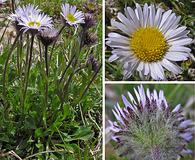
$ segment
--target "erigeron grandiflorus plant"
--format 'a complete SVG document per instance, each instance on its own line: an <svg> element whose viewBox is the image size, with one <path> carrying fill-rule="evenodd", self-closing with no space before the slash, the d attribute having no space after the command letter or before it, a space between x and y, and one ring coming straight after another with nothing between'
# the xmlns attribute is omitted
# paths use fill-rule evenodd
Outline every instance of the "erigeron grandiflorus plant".
<svg viewBox="0 0 195 160"><path fill-rule="evenodd" d="M129 100L124 96L122 94L122 99L124 104L124 108L120 107L118 103L113 110L113 113L117 121L109 121L110 125L109 128L112 134L112 138L115 142L115 148L120 156L125 157L130 160L130 159L137 160L141 159L146 160L176 160L180 156L184 156L188 154L192 154L191 150L187 148L188 142L192 141L193 135L193 121L186 118L183 114L181 105L179 104L172 110L167 101L162 90L158 93L155 89L152 93L148 88L146 92L142 86L138 86L138 90L134 88L134 92L137 97L133 97L132 93L128 93Z"/></svg>
<svg viewBox="0 0 195 160"><path fill-rule="evenodd" d="M88 15L88 19L85 18L85 14L74 6L68 4L64 5L68 11L64 13L64 16L59 14L57 20L45 14L36 6L30 4L25 6L19 7L10 15L10 19L16 31L17 35L13 44L8 45L9 52L2 51L6 60L4 65L3 88L3 103L6 107L2 108L7 112L5 117L6 121L17 123L13 128L14 132L9 132L7 136L19 140L16 143L25 137L24 142L29 143L26 149L19 146L21 156L24 157L28 154L30 149L34 153L40 151L45 151L54 147L53 138L56 142L56 136L59 141L56 143L62 143L61 146L63 146L63 140L60 136L61 132L66 133L68 137L72 137L67 143L79 140L79 146L74 148L74 157L78 157L77 151L86 145L85 141L89 142L93 136L93 129L85 123L86 119L81 120L80 112L83 113L82 109L91 107L93 105L86 105L91 100L85 97L92 97L88 90L96 90L93 85L101 68L100 61L96 59L97 53L94 52L97 42L97 37L93 31L96 30L95 20L92 14ZM82 130L88 136L82 139ZM85 106L77 110L82 105L82 101L86 101ZM29 120L34 124L27 125ZM74 22L77 17L79 13L79 19ZM6 148L7 141L2 148ZM62 24L60 20L60 15L63 20ZM65 157L69 154L64 151ZM32 141L26 142L26 141L32 138ZM10 76L14 73L14 78ZM63 7L61 12L63 14ZM68 19L65 15L67 13ZM100 80L98 77L98 84ZM59 23L53 23L57 21ZM101 135L100 131L98 134Z"/></svg>

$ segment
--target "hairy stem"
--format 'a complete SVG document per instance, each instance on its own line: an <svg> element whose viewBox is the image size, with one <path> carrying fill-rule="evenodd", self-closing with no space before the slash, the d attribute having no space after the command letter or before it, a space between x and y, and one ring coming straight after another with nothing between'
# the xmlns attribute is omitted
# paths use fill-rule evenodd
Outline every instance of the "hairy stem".
<svg viewBox="0 0 195 160"><path fill-rule="evenodd" d="M48 59L48 45L45 45L45 65L46 71L45 69L46 73L46 77L45 80L46 78L45 91L45 106L43 112L43 124L45 128L47 128L46 119L47 119L46 116L46 112L48 105L48 80L49 74Z"/></svg>
<svg viewBox="0 0 195 160"><path fill-rule="evenodd" d="M51 53L49 58L51 61L53 53L53 52L57 41L56 40L53 44L51 51ZM63 26L58 33L58 37L60 35L65 27L66 26Z"/></svg>
<svg viewBox="0 0 195 160"><path fill-rule="evenodd" d="M97 70L88 84L85 89L81 96L80 100L78 101L80 102L90 87L90 86L93 82L95 79L101 68L102 64L101 64Z"/></svg>
<svg viewBox="0 0 195 160"><path fill-rule="evenodd" d="M65 69L64 72L63 72L61 77L59 83L61 83L66 73L66 72L70 66L73 61L75 57L75 55L73 55Z"/></svg>
<svg viewBox="0 0 195 160"><path fill-rule="evenodd" d="M28 87L29 75L31 66L32 56L33 51L34 37L36 37L32 34L31 40L30 53L29 61L27 61L27 65L26 63L27 67L27 69L24 81L24 87L23 98L22 107L24 107L24 105L26 97L27 87ZM27 59L28 60L28 57Z"/></svg>

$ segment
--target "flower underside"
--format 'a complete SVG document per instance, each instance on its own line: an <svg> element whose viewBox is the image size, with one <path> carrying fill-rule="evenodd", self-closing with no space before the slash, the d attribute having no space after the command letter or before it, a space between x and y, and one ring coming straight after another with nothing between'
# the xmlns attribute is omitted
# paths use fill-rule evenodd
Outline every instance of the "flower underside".
<svg viewBox="0 0 195 160"><path fill-rule="evenodd" d="M38 21L32 21L28 23L28 26L31 27L35 26L40 27L41 23Z"/></svg>
<svg viewBox="0 0 195 160"><path fill-rule="evenodd" d="M153 27L147 27L145 28L141 28L136 31L133 33L131 38L130 39L130 47L132 50L134 55L140 60L146 62L156 62L162 60L167 50L168 46L166 41L163 35L157 28Z"/></svg>
<svg viewBox="0 0 195 160"><path fill-rule="evenodd" d="M72 14L68 14L67 16L67 20L73 23L77 20L76 19L74 15Z"/></svg>

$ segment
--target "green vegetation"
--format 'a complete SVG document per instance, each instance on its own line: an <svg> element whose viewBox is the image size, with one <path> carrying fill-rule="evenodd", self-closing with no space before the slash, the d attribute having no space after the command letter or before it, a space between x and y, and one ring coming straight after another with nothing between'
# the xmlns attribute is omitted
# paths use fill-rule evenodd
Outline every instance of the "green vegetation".
<svg viewBox="0 0 195 160"><path fill-rule="evenodd" d="M101 63L102 44L101 40L102 34L101 1L89 3L81 0L76 1L50 0L22 0L17 4L13 5L8 2L1 6L0 33L0 160L29 159L47 160L45 159L74 160L102 159L102 131L102 92ZM76 32L74 27L66 26L59 37L57 42L48 47L48 67L49 72L48 77L45 71L44 46L36 36L35 38L32 57L32 64L30 69L26 95L25 92L25 82L27 63L26 58L29 51L31 35L25 34L18 39L9 59L8 55L13 45L13 41L16 39L16 34L7 17L11 12L13 6L25 5L29 3L36 5L44 12L50 15L54 22L55 28L60 30L63 25L60 14L61 10L61 5L68 2L73 5L76 5L78 9L86 13L90 11L88 7L90 5L97 24L88 31L97 34L99 40L96 44L79 48L80 45L79 40L82 29L80 25ZM6 70L5 85L3 81L6 60L7 58L9 63Z"/></svg>

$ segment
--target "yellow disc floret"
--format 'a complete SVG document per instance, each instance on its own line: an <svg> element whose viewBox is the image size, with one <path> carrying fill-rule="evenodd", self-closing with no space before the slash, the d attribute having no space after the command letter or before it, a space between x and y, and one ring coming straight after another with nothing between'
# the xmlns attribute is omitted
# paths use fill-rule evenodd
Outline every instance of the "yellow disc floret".
<svg viewBox="0 0 195 160"><path fill-rule="evenodd" d="M36 26L40 27L41 23L38 21L32 21L28 23L28 26L31 27Z"/></svg>
<svg viewBox="0 0 195 160"><path fill-rule="evenodd" d="M67 16L67 20L73 23L77 20L76 19L74 15L72 14L68 14Z"/></svg>
<svg viewBox="0 0 195 160"><path fill-rule="evenodd" d="M157 28L151 27L147 27L145 28L141 28L136 31L133 33L131 38L130 39L130 47L133 52L134 55L140 60L146 62L155 62L163 59L164 56L168 47L166 40L163 35Z"/></svg>

